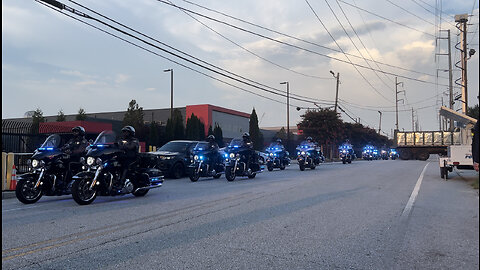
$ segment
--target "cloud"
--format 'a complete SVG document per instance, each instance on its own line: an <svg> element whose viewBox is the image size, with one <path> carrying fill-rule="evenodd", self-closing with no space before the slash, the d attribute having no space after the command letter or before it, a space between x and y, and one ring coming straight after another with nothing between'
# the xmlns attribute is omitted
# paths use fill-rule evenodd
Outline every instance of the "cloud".
<svg viewBox="0 0 480 270"><path fill-rule="evenodd" d="M125 74L116 74L115 81L116 84L121 84L127 82L129 80L130 76Z"/></svg>

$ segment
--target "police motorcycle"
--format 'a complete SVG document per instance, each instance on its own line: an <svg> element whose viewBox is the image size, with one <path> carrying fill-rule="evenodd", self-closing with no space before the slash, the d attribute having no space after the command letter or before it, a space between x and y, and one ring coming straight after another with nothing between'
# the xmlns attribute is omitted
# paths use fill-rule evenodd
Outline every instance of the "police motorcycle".
<svg viewBox="0 0 480 270"><path fill-rule="evenodd" d="M286 167L290 165L290 161L289 154L282 146L275 142L276 143L271 143L269 147L267 147L265 151L267 155L266 164L268 171L273 171L274 168L280 168L280 170L284 170Z"/></svg>
<svg viewBox="0 0 480 270"><path fill-rule="evenodd" d="M224 159L225 157L225 176L228 181L234 181L237 176L247 176L251 179L255 178L256 174L262 172L263 169L258 160L258 156L256 152L252 149L243 146L243 139L236 138L231 141L228 147L225 148ZM248 155L250 155L250 163L247 169Z"/></svg>
<svg viewBox="0 0 480 270"><path fill-rule="evenodd" d="M381 149L380 152L380 158L383 160L388 160L389 158L389 151L386 149Z"/></svg>
<svg viewBox="0 0 480 270"><path fill-rule="evenodd" d="M192 182L196 182L200 177L212 177L216 179L220 178L225 169L222 158L218 152L218 150L209 148L209 142L200 142L193 148L193 162L188 166L189 172L189 177Z"/></svg>
<svg viewBox="0 0 480 270"><path fill-rule="evenodd" d="M70 155L66 154L60 147L61 141L61 137L57 134L53 134L48 137L40 147L36 149L31 158L27 161L30 167L30 172L18 176L18 180L15 192L17 199L24 204L31 204L37 202L43 195L48 196L58 196L71 194L70 190L71 182L71 177L80 170L80 164L73 164Z"/></svg>
<svg viewBox="0 0 480 270"><path fill-rule="evenodd" d="M371 161L371 160L375 159L374 152L374 147L370 145L368 145L364 147L362 153L362 159Z"/></svg>
<svg viewBox="0 0 480 270"><path fill-rule="evenodd" d="M161 187L163 183L163 176L160 170L156 168L157 163L155 155L148 153L139 153L137 161L133 163L127 171L127 175L123 181L121 179L124 167L119 160L125 157L125 152L119 148L116 142L116 134L112 131L103 131L97 137L93 144L90 145L85 157L82 159L85 171L79 172L73 177L74 181L72 185L72 195L75 201L81 205L86 205L92 203L97 196L107 196L124 195L130 193L137 197L145 196L150 189Z"/></svg>
<svg viewBox="0 0 480 270"><path fill-rule="evenodd" d="M392 160L394 160L399 157L399 155L396 150L397 149L390 149L389 154L389 158Z"/></svg>
<svg viewBox="0 0 480 270"><path fill-rule="evenodd" d="M350 164L354 158L353 150L351 145L347 144L344 144L339 147L339 156L342 161L343 164L349 163Z"/></svg>
<svg viewBox="0 0 480 270"><path fill-rule="evenodd" d="M318 165L322 162L324 162L324 158L320 151L318 147L312 143L307 143L309 142L304 141L296 148L297 152L297 159L299 166L300 170L304 172L305 168L315 169L316 165Z"/></svg>

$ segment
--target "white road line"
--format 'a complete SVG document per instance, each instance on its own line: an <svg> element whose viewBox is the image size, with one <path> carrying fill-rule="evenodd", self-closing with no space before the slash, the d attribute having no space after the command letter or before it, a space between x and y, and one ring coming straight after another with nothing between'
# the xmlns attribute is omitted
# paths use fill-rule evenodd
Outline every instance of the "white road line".
<svg viewBox="0 0 480 270"><path fill-rule="evenodd" d="M409 200L406 205L405 208L402 213L401 217L403 218L408 216L412 208L417 196L423 179L426 169L430 163L427 163L424 168L420 175L409 199Z"/></svg>
<svg viewBox="0 0 480 270"><path fill-rule="evenodd" d="M13 211L18 210L29 209L41 206L40 205L28 207L17 208L5 210L2 210L2 213L5 212Z"/></svg>

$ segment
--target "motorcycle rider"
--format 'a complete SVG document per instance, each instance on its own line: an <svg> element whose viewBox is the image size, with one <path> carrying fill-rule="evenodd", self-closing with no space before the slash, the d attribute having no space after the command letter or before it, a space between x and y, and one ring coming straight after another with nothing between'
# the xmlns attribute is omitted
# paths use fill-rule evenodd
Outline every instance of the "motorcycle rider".
<svg viewBox="0 0 480 270"><path fill-rule="evenodd" d="M311 138L310 136L306 138L306 141L309 146L315 149L314 151L311 151L312 157L315 161L315 162L320 163L320 158L323 154L321 152L320 148L319 148L317 143L313 141L312 136Z"/></svg>
<svg viewBox="0 0 480 270"><path fill-rule="evenodd" d="M64 153L69 155L68 170L65 176L65 180L69 179L71 176L72 169L78 169L81 167L80 158L84 153L89 143L88 142L85 137L85 129L81 126L77 126L72 129L73 137L61 148ZM67 185L67 180L63 182Z"/></svg>
<svg viewBox="0 0 480 270"><path fill-rule="evenodd" d="M63 151L67 154L69 154L72 159L77 159L84 153L87 146L88 146L88 142L85 137L85 129L81 126L77 126L73 128L72 127L73 138L72 138L62 147L62 151Z"/></svg>
<svg viewBox="0 0 480 270"><path fill-rule="evenodd" d="M119 149L124 150L125 156L120 158L119 160L122 165L123 169L122 174L120 180L122 181L119 183L124 183L127 175L128 170L134 165L137 159L137 154L139 150L139 142L135 135L135 129L131 126L126 126L122 128L122 134L117 142Z"/></svg>
<svg viewBox="0 0 480 270"><path fill-rule="evenodd" d="M253 148L253 143L248 132L246 132L242 135L243 143L242 147L244 147L246 151L244 153L245 157L246 155L247 163L247 170L251 171L250 166L252 159L255 158L255 152Z"/></svg>
<svg viewBox="0 0 480 270"><path fill-rule="evenodd" d="M211 150L211 156L210 158L212 162L212 169L216 169L215 168L214 166L221 162L220 160L219 147L217 143L214 135L209 135L206 139L206 140L208 143L208 150Z"/></svg>

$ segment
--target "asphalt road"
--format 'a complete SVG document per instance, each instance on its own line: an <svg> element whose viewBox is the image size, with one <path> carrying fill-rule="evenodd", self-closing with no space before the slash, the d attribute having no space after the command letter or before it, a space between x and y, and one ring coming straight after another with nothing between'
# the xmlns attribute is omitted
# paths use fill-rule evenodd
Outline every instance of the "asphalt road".
<svg viewBox="0 0 480 270"><path fill-rule="evenodd" d="M448 182L440 179L437 161L432 159L427 161L357 161L344 165L340 163L322 164L315 169L302 172L294 164L283 171L263 172L254 179L238 178L233 182L227 182L225 178L205 179L192 183L188 178L166 180L163 187L150 191L143 199L128 195L120 197L99 197L89 206L79 206L68 196L43 198L34 205L24 205L14 198L2 200L2 269L290 269L479 269L479 194L469 183L479 175L471 171L463 171L459 174L452 173Z"/></svg>

